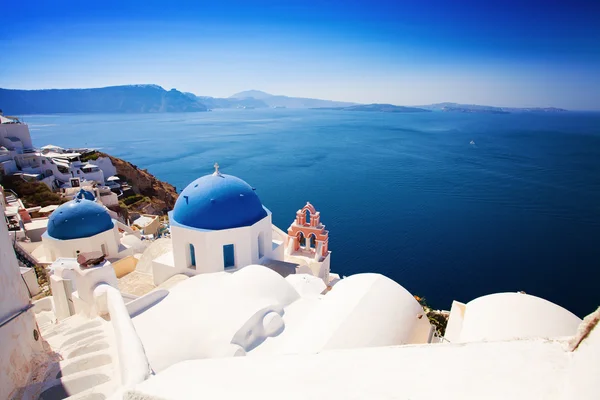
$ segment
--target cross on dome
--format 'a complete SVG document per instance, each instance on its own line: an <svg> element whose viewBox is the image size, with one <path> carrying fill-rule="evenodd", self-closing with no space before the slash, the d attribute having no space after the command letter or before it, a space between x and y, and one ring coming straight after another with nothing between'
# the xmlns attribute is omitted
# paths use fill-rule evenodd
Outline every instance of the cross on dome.
<svg viewBox="0 0 600 400"><path fill-rule="evenodd" d="M219 164L215 162L214 166L215 170L213 174L214 175L221 175L221 174L219 170Z"/></svg>

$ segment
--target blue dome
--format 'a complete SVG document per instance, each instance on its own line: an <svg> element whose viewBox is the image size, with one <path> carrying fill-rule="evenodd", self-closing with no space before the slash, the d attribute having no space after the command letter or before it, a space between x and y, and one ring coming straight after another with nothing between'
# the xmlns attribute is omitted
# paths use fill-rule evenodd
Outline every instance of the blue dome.
<svg viewBox="0 0 600 400"><path fill-rule="evenodd" d="M66 240L90 237L113 228L114 224L110 216L104 207L92 201L81 199L75 199L61 205L51 214L49 218L47 232L49 236L55 239Z"/></svg>
<svg viewBox="0 0 600 400"><path fill-rule="evenodd" d="M83 189L81 189L75 197L79 199L86 199L91 201L95 201L95 197L93 193L85 190Z"/></svg>
<svg viewBox="0 0 600 400"><path fill-rule="evenodd" d="M176 223L195 228L213 230L228 229L252 225L265 217L267 213L253 188L244 181L234 176L222 174L212 174L197 179L187 186L182 192L176 202L173 212L173 218Z"/></svg>

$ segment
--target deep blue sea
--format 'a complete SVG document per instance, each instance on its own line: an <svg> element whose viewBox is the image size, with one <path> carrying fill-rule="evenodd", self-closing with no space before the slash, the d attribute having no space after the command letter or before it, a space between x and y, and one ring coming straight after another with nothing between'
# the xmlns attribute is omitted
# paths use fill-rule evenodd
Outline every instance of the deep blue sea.
<svg viewBox="0 0 600 400"><path fill-rule="evenodd" d="M94 147L127 160L181 189L197 177L211 172L216 161L224 173L236 175L250 183L273 214L274 223L285 230L307 200L316 205L330 234L332 270L343 275L377 271L399 282L412 293L426 297L434 307L449 309L453 299L465 302L488 293L519 290L551 300L584 317L600 304L600 113L530 114L481 114L435 113L401 114L307 110L270 109L219 111L181 114L73 115L25 116L36 146L51 144L67 147Z"/></svg>

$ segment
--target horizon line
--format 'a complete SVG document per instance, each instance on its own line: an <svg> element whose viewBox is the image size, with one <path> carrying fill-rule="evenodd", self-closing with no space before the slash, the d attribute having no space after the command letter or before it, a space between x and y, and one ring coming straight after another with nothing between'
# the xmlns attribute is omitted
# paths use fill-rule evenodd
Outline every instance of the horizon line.
<svg viewBox="0 0 600 400"><path fill-rule="evenodd" d="M371 103L359 102L351 100L324 99L315 97L293 96L281 94L273 94L257 89L248 89L237 92L227 97L220 97L207 95L203 94L201 95L188 91L182 90L175 88L167 89L161 85L150 83L134 83L130 84L111 85L94 87L80 87L58 88L40 88L32 89L10 88L0 87L0 90L19 91L43 91L66 90L86 90L101 89L123 87L156 87L168 92L174 90L183 93L190 93L198 97L207 97L219 99L227 99L239 93L250 91L261 92L270 96L279 96L293 98L309 99L326 101L339 102L354 103L358 105L389 105L403 107L426 107L448 103L463 106L478 106L499 108L528 109L541 109L554 108L569 111L592 112L600 112L600 109L596 110L592 109L576 109L553 106L513 106L470 103L461 103L450 101L440 101L424 104L401 104L403 105L388 103ZM255 98L250 96L249 98Z"/></svg>

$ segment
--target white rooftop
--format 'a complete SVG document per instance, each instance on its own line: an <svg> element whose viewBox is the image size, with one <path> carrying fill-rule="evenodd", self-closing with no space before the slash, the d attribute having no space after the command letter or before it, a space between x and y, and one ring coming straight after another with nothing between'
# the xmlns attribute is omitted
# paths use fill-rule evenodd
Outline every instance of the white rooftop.
<svg viewBox="0 0 600 400"><path fill-rule="evenodd" d="M124 399L163 399L178 400L189 399L191 394L197 398L214 400L239 398L260 400L301 399L345 400L360 399L424 399L497 400L565 399L563 392L571 355L564 350L563 343L538 340L520 342L476 343L465 345L424 345L330 351L309 355L305 354L263 357L232 357L209 360L196 360L179 363L138 385Z"/></svg>
<svg viewBox="0 0 600 400"><path fill-rule="evenodd" d="M143 228L150 224L158 217L154 216L151 216L143 215L133 221L133 225L134 224L142 228Z"/></svg>

